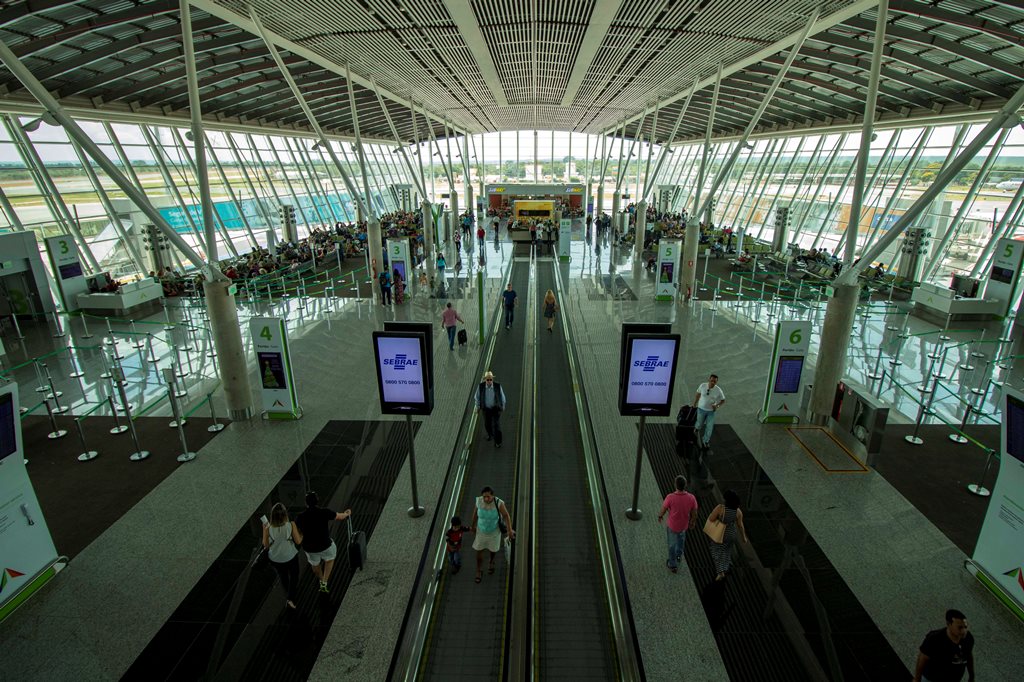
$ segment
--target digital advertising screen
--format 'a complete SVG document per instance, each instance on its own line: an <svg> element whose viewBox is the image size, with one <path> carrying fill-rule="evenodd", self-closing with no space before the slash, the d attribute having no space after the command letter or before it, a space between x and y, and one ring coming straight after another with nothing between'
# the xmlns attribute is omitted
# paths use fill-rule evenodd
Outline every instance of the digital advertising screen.
<svg viewBox="0 0 1024 682"><path fill-rule="evenodd" d="M272 352L258 352L257 355L259 363L260 369L261 382L264 389L283 389L287 388L283 358L282 353Z"/></svg>
<svg viewBox="0 0 1024 682"><path fill-rule="evenodd" d="M0 396L0 461L13 454L17 451L17 436L16 427L17 427L13 395L10 393L5 393Z"/></svg>
<svg viewBox="0 0 1024 682"><path fill-rule="evenodd" d="M423 334L415 333L389 332L373 332L373 339L382 412L386 414L429 414L432 408L427 383L427 369L425 365L426 346Z"/></svg>
<svg viewBox="0 0 1024 682"><path fill-rule="evenodd" d="M82 276L83 274L81 263L76 261L77 262L63 264L59 266L59 274L61 279L69 279Z"/></svg>
<svg viewBox="0 0 1024 682"><path fill-rule="evenodd" d="M778 366L773 392L777 394L794 394L799 392L801 378L804 361L804 356L779 356Z"/></svg>
<svg viewBox="0 0 1024 682"><path fill-rule="evenodd" d="M672 262L665 262L661 264L661 268L659 276L659 282L664 283L670 283L674 281L673 279L674 263Z"/></svg>
<svg viewBox="0 0 1024 682"><path fill-rule="evenodd" d="M996 266L992 266L990 279L992 280L1012 285L1014 272L1012 269Z"/></svg>
<svg viewBox="0 0 1024 682"><path fill-rule="evenodd" d="M403 282L408 282L405 262L401 260L396 260L391 263L393 271L397 271Z"/></svg>
<svg viewBox="0 0 1024 682"><path fill-rule="evenodd" d="M628 371L627 355L629 336L635 334L664 335L671 333L671 324L663 323L642 323L624 322L621 327L620 350L619 388L621 394Z"/></svg>
<svg viewBox="0 0 1024 682"><path fill-rule="evenodd" d="M1006 413L1004 417L1006 421L1006 453L1024 463L1024 401L1011 394L1006 395Z"/></svg>
<svg viewBox="0 0 1024 682"><path fill-rule="evenodd" d="M627 340L628 347L627 351L628 365L623 389L620 393L620 415L667 416L671 413L672 396L680 339L678 334L664 335L630 335Z"/></svg>

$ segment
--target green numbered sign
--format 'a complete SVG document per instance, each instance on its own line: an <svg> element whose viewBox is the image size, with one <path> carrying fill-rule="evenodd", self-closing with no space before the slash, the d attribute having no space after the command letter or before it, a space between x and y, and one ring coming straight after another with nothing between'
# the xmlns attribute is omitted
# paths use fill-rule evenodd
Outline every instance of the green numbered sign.
<svg viewBox="0 0 1024 682"><path fill-rule="evenodd" d="M796 345L802 342L802 329L796 329L791 332L789 339L790 344Z"/></svg>
<svg viewBox="0 0 1024 682"><path fill-rule="evenodd" d="M67 254L70 249L67 240L62 240L59 241L61 255Z"/></svg>
<svg viewBox="0 0 1024 682"><path fill-rule="evenodd" d="M272 340L272 335L270 331L269 326L264 326L259 334L260 337L265 339L269 341Z"/></svg>

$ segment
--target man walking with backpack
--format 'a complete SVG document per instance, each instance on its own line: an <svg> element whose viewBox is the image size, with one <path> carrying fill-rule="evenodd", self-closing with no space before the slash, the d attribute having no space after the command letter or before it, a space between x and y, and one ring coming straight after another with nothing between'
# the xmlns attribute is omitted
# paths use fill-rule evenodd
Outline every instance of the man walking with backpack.
<svg viewBox="0 0 1024 682"><path fill-rule="evenodd" d="M384 305L392 305L392 287L391 276L387 269L383 269L378 277L381 294L381 303Z"/></svg>

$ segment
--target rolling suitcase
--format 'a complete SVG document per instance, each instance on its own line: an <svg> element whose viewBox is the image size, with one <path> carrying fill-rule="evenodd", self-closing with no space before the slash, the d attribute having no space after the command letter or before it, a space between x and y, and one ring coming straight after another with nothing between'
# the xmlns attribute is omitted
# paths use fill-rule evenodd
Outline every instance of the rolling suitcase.
<svg viewBox="0 0 1024 682"><path fill-rule="evenodd" d="M676 440L681 444L696 444L696 440L694 430L696 424L697 414L697 409L689 405L683 405L677 414Z"/></svg>
<svg viewBox="0 0 1024 682"><path fill-rule="evenodd" d="M463 329L458 330L457 335L458 344L461 346L466 344L468 340L468 336L466 331L463 327Z"/></svg>
<svg viewBox="0 0 1024 682"><path fill-rule="evenodd" d="M366 563L367 557L367 539L364 531L353 532L353 528L351 518L347 519L348 541L349 560L350 566L354 569L363 569Z"/></svg>

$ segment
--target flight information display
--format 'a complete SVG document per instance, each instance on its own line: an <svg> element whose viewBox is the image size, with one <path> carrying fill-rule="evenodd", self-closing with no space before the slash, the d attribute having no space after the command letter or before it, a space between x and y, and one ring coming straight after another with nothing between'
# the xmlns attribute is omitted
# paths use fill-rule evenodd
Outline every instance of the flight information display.
<svg viewBox="0 0 1024 682"><path fill-rule="evenodd" d="M1024 402L1012 395L1007 395L1006 412L1005 416L1006 422L1006 453L1024 463Z"/></svg>
<svg viewBox="0 0 1024 682"><path fill-rule="evenodd" d="M804 358L803 356L780 356L773 392L777 394L794 394L799 392Z"/></svg>

